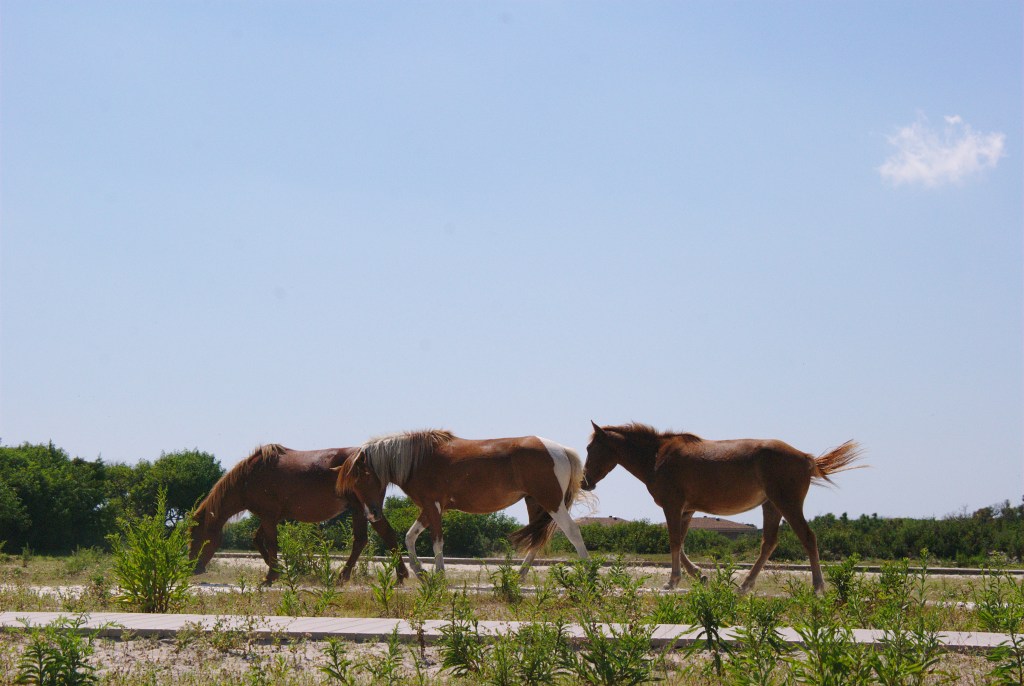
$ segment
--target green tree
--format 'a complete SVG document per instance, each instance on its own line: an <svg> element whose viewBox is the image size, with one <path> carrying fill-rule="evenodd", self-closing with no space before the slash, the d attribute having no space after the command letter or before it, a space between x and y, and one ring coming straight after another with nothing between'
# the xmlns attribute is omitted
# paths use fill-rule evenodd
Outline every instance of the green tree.
<svg viewBox="0 0 1024 686"><path fill-rule="evenodd" d="M162 454L153 464L149 474L149 482L155 485L157 490L164 488L167 494L167 513L169 523L177 523L203 498L207 495L213 486L225 473L214 455L194 449Z"/></svg>
<svg viewBox="0 0 1024 686"><path fill-rule="evenodd" d="M27 443L17 447L0 446L0 518L4 523L2 538L6 538L9 549L18 549L27 546L39 552L69 550L77 546L102 545L106 522L104 488L105 465L99 460L91 462L78 458L72 459L63 451L52 444L34 445Z"/></svg>

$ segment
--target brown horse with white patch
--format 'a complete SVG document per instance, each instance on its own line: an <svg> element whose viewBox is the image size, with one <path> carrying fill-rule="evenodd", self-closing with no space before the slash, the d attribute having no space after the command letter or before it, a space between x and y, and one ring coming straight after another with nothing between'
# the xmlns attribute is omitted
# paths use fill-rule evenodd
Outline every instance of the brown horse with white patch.
<svg viewBox="0 0 1024 686"><path fill-rule="evenodd" d="M381 519L384 494L388 484L397 484L420 509L419 517L407 533L406 543L411 565L418 575L423 571L415 551L415 541L425 528L432 534L436 570L444 570L442 514L449 509L478 514L493 513L525 499L530 523L509 537L516 547L528 551L519 574L524 577L537 551L549 540L557 526L564 532L581 557L588 557L578 525L569 515L569 509L579 496L583 470L579 456L571 449L535 436L482 440L461 439L446 431L429 430L390 435L365 443L357 456L338 472L338 492L353 492L365 505L371 522Z"/></svg>
<svg viewBox="0 0 1024 686"><path fill-rule="evenodd" d="M342 579L347 581L356 562L367 542L367 520L362 506L352 493L335 491L337 475L334 470L342 466L358 452L358 448L342 448L311 451L295 451L276 444L260 446L218 481L194 513L195 523L191 533L190 556L197 560L196 573L202 573L221 543L223 527L230 517L247 510L259 518L260 524L254 537L255 544L269 568L265 583L270 584L279 576L277 556L277 525L283 518L312 523L329 520L352 507L353 548L343 570ZM374 527L390 549L399 549L396 536L389 523L383 520L374 522ZM409 575L403 563L398 570L399 582Z"/></svg>
<svg viewBox="0 0 1024 686"><path fill-rule="evenodd" d="M644 424L599 427L592 422L594 432L589 445L582 488L589 491L618 464L645 483L656 503L664 510L670 539L672 570L666 589L674 588L680 580L680 562L693 577L702 578L700 571L685 555L683 545L692 515L697 511L718 515L733 515L761 505L764 519L761 552L741 587L743 593L752 589L763 566L776 547L780 521L784 516L809 555L815 592L824 591L816 540L803 515L803 502L811 482L830 481L829 475L848 469L859 456L859 446L852 440L818 457L801 452L781 441L752 439L709 441L688 433L662 433Z"/></svg>

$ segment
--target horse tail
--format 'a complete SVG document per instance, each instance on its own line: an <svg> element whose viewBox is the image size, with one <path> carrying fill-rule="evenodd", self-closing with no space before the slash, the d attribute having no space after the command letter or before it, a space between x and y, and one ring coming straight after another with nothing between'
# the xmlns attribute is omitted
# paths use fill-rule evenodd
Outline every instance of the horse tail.
<svg viewBox="0 0 1024 686"><path fill-rule="evenodd" d="M557 530L557 525L548 512L543 512L525 526L509 535L510 542L517 550L524 551L536 550L546 545ZM594 495L581 490L581 486L584 472L583 465L577 452L570 448L563 446L558 446L568 459L570 469L568 483L566 484L563 502L568 511L577 502L593 503ZM547 441L544 441L546 447L551 451Z"/></svg>
<svg viewBox="0 0 1024 686"><path fill-rule="evenodd" d="M812 474L812 481L822 480L834 485L829 475L845 470L865 467L867 465L854 465L853 463L860 459L862 455L861 446L851 439L836 448L813 459L814 468Z"/></svg>

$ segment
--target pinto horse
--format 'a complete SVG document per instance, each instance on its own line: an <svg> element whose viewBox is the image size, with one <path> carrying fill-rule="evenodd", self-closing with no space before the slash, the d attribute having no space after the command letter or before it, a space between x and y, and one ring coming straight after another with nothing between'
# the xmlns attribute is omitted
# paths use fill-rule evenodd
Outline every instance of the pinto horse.
<svg viewBox="0 0 1024 686"><path fill-rule="evenodd" d="M703 579L700 571L685 555L683 545L692 516L697 511L718 515L733 515L761 505L764 519L760 554L741 586L742 593L751 590L759 573L776 546L781 517L785 517L809 555L814 590L819 593L824 590L816 540L803 515L803 502L811 482L831 481L828 475L851 468L861 452L852 440L818 457L801 452L779 440L738 440L708 441L688 433L661 433L644 424L599 427L592 422L594 432L589 444L582 488L588 492L618 464L645 483L656 503L664 510L670 538L672 569L666 589L674 588L680 580L680 561L690 575Z"/></svg>
<svg viewBox="0 0 1024 686"><path fill-rule="evenodd" d="M202 573L221 543L223 527L230 517L246 509L259 518L260 524L254 536L256 546L269 568L265 583L270 584L279 576L277 557L277 523L284 518L313 523L332 519L359 501L349 492L335 492L337 474L331 469L340 467L358 452L358 448L344 448L313 451L295 451L276 444L260 446L247 458L234 467L216 483L194 513L195 523L191 532L190 556L197 561L195 574ZM363 506L352 507L353 548L341 575L346 582L367 541L367 522ZM399 549L395 533L387 521L376 521L372 524L390 549ZM409 575L403 563L398 570L399 583Z"/></svg>
<svg viewBox="0 0 1024 686"><path fill-rule="evenodd" d="M582 558L589 557L579 528L568 512L579 495L583 469L578 455L571 449L535 436L481 440L461 439L446 431L428 430L390 435L365 443L357 455L339 471L337 486L338 492L352 492L365 504L370 522L381 520L383 500L387 484L397 484L421 510L405 539L411 565L418 576L423 570L415 551L416 539L428 527L432 536L436 570L444 570L442 515L448 508L476 514L492 513L525 499L529 517L527 525L509 536L515 547L528 551L519 573L524 578L538 549L547 543L557 527L564 532Z"/></svg>

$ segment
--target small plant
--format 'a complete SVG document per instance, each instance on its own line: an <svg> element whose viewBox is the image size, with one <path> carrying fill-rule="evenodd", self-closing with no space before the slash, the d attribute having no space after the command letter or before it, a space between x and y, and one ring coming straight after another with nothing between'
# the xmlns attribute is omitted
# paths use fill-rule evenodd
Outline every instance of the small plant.
<svg viewBox="0 0 1024 686"><path fill-rule="evenodd" d="M504 560L498 567L496 571L491 573L489 577L494 589L494 593L497 598L511 605L516 606L522 602L523 596L519 571L513 566L512 550L507 541L503 541L505 546Z"/></svg>
<svg viewBox="0 0 1024 686"><path fill-rule="evenodd" d="M789 648L779 632L779 626L787 604L782 599L751 597L745 601L741 616L742 622L737 631L737 644L731 652L730 660L725 664L730 683L736 686L776 686L784 681L778 668L781 658L789 652Z"/></svg>
<svg viewBox="0 0 1024 686"><path fill-rule="evenodd" d="M825 576L831 585L836 597L836 601L841 605L849 603L855 596L860 583L856 567L860 560L859 555L853 554L841 563L825 566Z"/></svg>
<svg viewBox="0 0 1024 686"><path fill-rule="evenodd" d="M837 622L830 600L811 595L807 599L807 620L795 628L803 644L803 651L788 659L792 674L796 682L818 686L858 686L871 683L872 669L867 648L856 643L851 630Z"/></svg>
<svg viewBox="0 0 1024 686"><path fill-rule="evenodd" d="M31 684L35 686L82 686L99 683L93 666L86 661L93 651L92 639L98 631L85 638L75 633L85 621L80 617L72 621L62 618L41 629L31 630L30 640L18 663L18 670L14 684Z"/></svg>
<svg viewBox="0 0 1024 686"><path fill-rule="evenodd" d="M397 626L388 638L384 654L367 660L362 664L373 678L372 684L386 684L390 685L399 683L404 679L403 656Z"/></svg>
<svg viewBox="0 0 1024 686"><path fill-rule="evenodd" d="M108 537L113 553L113 571L121 590L117 598L118 602L143 612L165 613L183 603L188 594L194 563L189 557L190 531L193 521L188 515L167 531L166 490L162 488L158 495L156 512L153 516L123 518L118 521L119 533Z"/></svg>
<svg viewBox="0 0 1024 686"><path fill-rule="evenodd" d="M614 686L629 686L649 682L657 662L650 652L654 626L649 624L608 625L586 622L582 625L586 638L585 646L570 662L569 667L578 679L586 684Z"/></svg>
<svg viewBox="0 0 1024 686"><path fill-rule="evenodd" d="M685 596L683 601L689 619L700 627L697 639L688 649L691 654L703 649L709 652L712 659L711 666L717 676L721 677L723 673L723 657L730 652L730 646L721 636L721 629L731 623L735 617L738 604L738 598L732 577L734 569L730 564L717 568L706 584L695 584Z"/></svg>
<svg viewBox="0 0 1024 686"><path fill-rule="evenodd" d="M1011 576L1005 572L1000 574L990 573L984 577L980 591L976 591L976 600L979 619L986 630L1008 634L1008 639L988 654L987 658L993 666L989 674L992 682L1000 686L1024 683L1024 599L1024 584L1019 583Z"/></svg>
<svg viewBox="0 0 1024 686"><path fill-rule="evenodd" d="M485 663L484 659L485 655L479 632L479 623L475 616L465 591L452 595L449 621L441 627L439 644L441 656L442 667L458 677L464 677L480 673Z"/></svg>
<svg viewBox="0 0 1024 686"><path fill-rule="evenodd" d="M398 582L397 577L397 571L401 563L401 558L397 552L393 552L381 565L370 584L374 599L380 608L382 617L390 616Z"/></svg>
<svg viewBox="0 0 1024 686"><path fill-rule="evenodd" d="M515 675L518 683L527 686L542 686L553 683L567 670L566 665L570 664L573 652L565 633L565 625L561 623L534 623L522 625L513 636L514 641Z"/></svg>
<svg viewBox="0 0 1024 686"><path fill-rule="evenodd" d="M600 578L600 569L603 563L603 557L595 555L588 559L577 559L570 564L560 563L551 568L550 575L564 591L570 603L578 607L591 607L598 603L601 597Z"/></svg>
<svg viewBox="0 0 1024 686"><path fill-rule="evenodd" d="M344 641L332 637L327 639L327 643L324 653L327 659L327 664L320 667L319 670L326 675L334 682L340 683L344 686L354 686L356 680L352 672L354 663L347 658L346 649Z"/></svg>
<svg viewBox="0 0 1024 686"><path fill-rule="evenodd" d="M102 553L96 548L88 547L86 548L76 547L72 554L64 560L65 574L71 576L76 575L93 566L96 566L102 558Z"/></svg>

